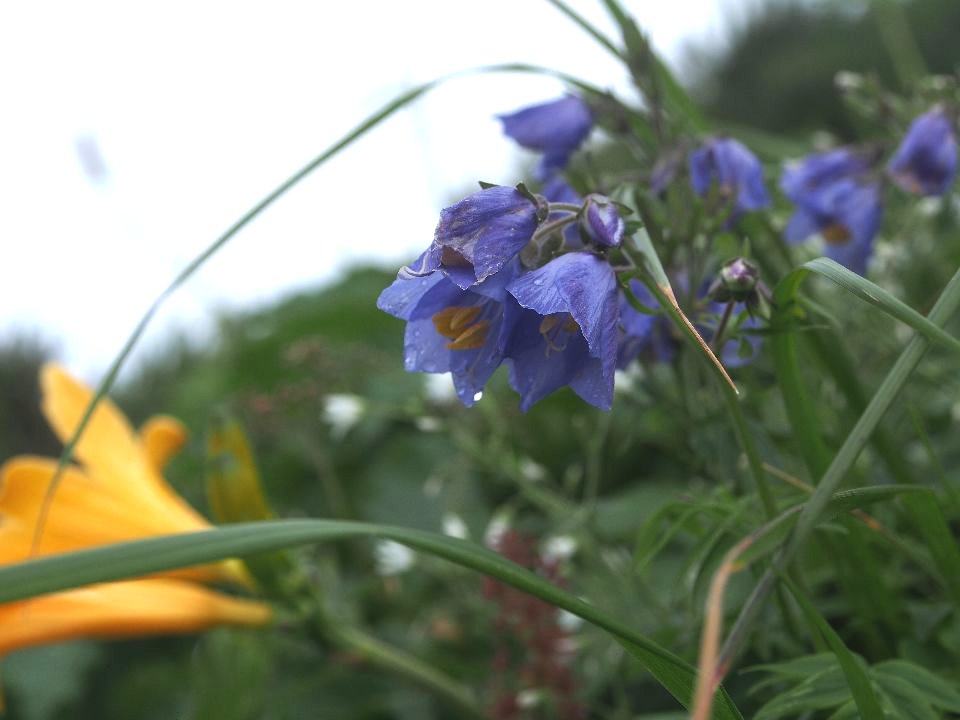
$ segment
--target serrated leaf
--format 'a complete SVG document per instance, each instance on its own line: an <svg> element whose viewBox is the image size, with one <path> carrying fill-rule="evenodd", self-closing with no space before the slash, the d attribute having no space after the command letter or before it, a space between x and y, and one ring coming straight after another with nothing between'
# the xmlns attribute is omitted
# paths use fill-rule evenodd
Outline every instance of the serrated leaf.
<svg viewBox="0 0 960 720"><path fill-rule="evenodd" d="M892 717L898 720L941 720L941 715L934 711L924 694L909 682L896 676L881 674L876 679L892 713Z"/></svg>
<svg viewBox="0 0 960 720"><path fill-rule="evenodd" d="M872 675L880 681L881 676L892 676L907 681L919 690L928 701L935 706L954 713L960 713L960 686L951 683L917 664L902 659L895 659L880 662L872 668Z"/></svg>
<svg viewBox="0 0 960 720"><path fill-rule="evenodd" d="M850 699L850 692L843 674L839 667L835 666L811 677L785 692L775 697L759 709L755 715L753 720L777 720L784 717L793 717L804 712L827 709L845 702Z"/></svg>

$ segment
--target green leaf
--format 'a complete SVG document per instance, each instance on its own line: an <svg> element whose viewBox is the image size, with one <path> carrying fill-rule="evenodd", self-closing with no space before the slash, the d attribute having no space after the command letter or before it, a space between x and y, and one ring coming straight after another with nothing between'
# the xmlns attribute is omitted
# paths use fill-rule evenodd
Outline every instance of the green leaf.
<svg viewBox="0 0 960 720"><path fill-rule="evenodd" d="M786 577L784 580L807 619L808 623L819 631L836 657L842 670L851 694L857 706L862 720L883 720L883 712L871 682L865 670L865 664L847 648L842 640L802 591Z"/></svg>
<svg viewBox="0 0 960 720"><path fill-rule="evenodd" d="M851 293L911 327L929 339L945 346L955 352L960 352L960 341L952 337L941 328L885 290L859 275L828 258L822 257L810 261L790 273L778 285L774 296L778 301L792 299L804 277L811 272L829 279Z"/></svg>
<svg viewBox="0 0 960 720"><path fill-rule="evenodd" d="M696 670L682 659L592 605L561 589L528 570L481 546L451 537L404 528L355 522L323 520L288 520L233 525L203 532L153 538L42 558L19 564L0 567L0 602L8 602L77 586L155 573L182 567L317 542L366 537L388 539L491 576L580 617L609 632L685 707L692 697ZM742 716L722 687L718 693L717 716L723 720L742 720Z"/></svg>
<svg viewBox="0 0 960 720"><path fill-rule="evenodd" d="M844 702L850 697L849 689L839 667L835 666L809 677L798 685L775 697L759 709L754 716L755 720L776 720L783 717L795 717L808 711L828 709Z"/></svg>
<svg viewBox="0 0 960 720"><path fill-rule="evenodd" d="M892 715L887 715L898 720L941 720L942 716L934 711L925 695L908 681L892 675L881 675L877 677L877 682L892 711Z"/></svg>
<svg viewBox="0 0 960 720"><path fill-rule="evenodd" d="M881 685L885 676L892 676L908 682L920 691L927 700L935 706L954 713L960 713L960 689L956 684L952 684L921 666L905 660L895 659L881 662L874 666L871 672Z"/></svg>
<svg viewBox="0 0 960 720"><path fill-rule="evenodd" d="M935 495L931 492L914 495L904 500L941 574L941 579L949 593L956 607L960 609L960 549L957 541L951 532Z"/></svg>

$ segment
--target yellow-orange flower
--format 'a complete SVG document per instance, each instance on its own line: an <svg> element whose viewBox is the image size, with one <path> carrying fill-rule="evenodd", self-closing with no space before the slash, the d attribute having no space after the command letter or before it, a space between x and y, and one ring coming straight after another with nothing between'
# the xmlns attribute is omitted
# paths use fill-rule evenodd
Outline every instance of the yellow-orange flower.
<svg viewBox="0 0 960 720"><path fill-rule="evenodd" d="M0 466L0 565L23 561L31 555L46 555L152 536L204 530L212 527L165 482L161 472L167 461L185 444L186 433L180 422L168 417L153 417L137 433L117 407L105 398L98 406L74 451L79 465L70 465L62 475L39 535L36 526L57 465L54 459L20 456ZM205 588L196 582L229 582L248 586L250 578L239 561L228 561L174 571L146 579L96 585L0 606L0 654L21 647L79 637L188 632L223 623L254 625L269 622L271 612L267 605L231 597ZM93 393L55 365L49 364L41 372L43 412L57 435L65 442L76 428Z"/></svg>

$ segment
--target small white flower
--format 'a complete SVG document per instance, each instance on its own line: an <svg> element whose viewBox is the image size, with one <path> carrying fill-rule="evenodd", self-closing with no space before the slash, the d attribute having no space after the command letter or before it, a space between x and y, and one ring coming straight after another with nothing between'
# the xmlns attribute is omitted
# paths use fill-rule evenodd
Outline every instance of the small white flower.
<svg viewBox="0 0 960 720"><path fill-rule="evenodd" d="M543 466L528 458L523 458L519 464L519 472L521 477L526 480L535 482L543 480L546 476L546 471Z"/></svg>
<svg viewBox="0 0 960 720"><path fill-rule="evenodd" d="M577 542L573 537L564 535L549 537L542 545L542 552L546 560L560 562L567 560L573 555L577 548Z"/></svg>
<svg viewBox="0 0 960 720"><path fill-rule="evenodd" d="M504 533L508 531L510 527L510 518L508 513L497 513L491 520L488 525L484 534L484 542L487 547L495 547Z"/></svg>
<svg viewBox="0 0 960 720"><path fill-rule="evenodd" d="M413 566L415 559L414 553L405 546L390 540L385 540L377 543L375 550L376 565L378 574L382 576L391 576L400 574L408 570Z"/></svg>
<svg viewBox="0 0 960 720"><path fill-rule="evenodd" d="M464 539L468 538L468 529L465 523L461 517L454 513L448 513L443 516L442 525L444 534L455 538Z"/></svg>
<svg viewBox="0 0 960 720"><path fill-rule="evenodd" d="M365 411L364 400L358 396L349 394L331 394L324 397L323 408L323 420L330 425L334 436L341 438L360 421Z"/></svg>
<svg viewBox="0 0 960 720"><path fill-rule="evenodd" d="M423 432L439 432L442 428L442 423L438 418L430 416L422 416L424 417L419 417L415 420L415 424L418 429Z"/></svg>
<svg viewBox="0 0 960 720"><path fill-rule="evenodd" d="M541 703L543 699L543 693L540 689L531 688L520 691L517 696L517 703L520 708L527 709L535 707Z"/></svg>

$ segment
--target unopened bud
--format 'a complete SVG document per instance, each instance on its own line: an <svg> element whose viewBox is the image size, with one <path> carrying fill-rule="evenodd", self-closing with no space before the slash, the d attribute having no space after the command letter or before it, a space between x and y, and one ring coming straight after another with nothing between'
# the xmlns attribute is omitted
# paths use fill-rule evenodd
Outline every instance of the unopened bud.
<svg viewBox="0 0 960 720"><path fill-rule="evenodd" d="M625 231L625 224L614 202L602 195L596 194L590 194L585 199L580 218L580 226L586 237L595 244L606 247L615 247L621 244Z"/></svg>

